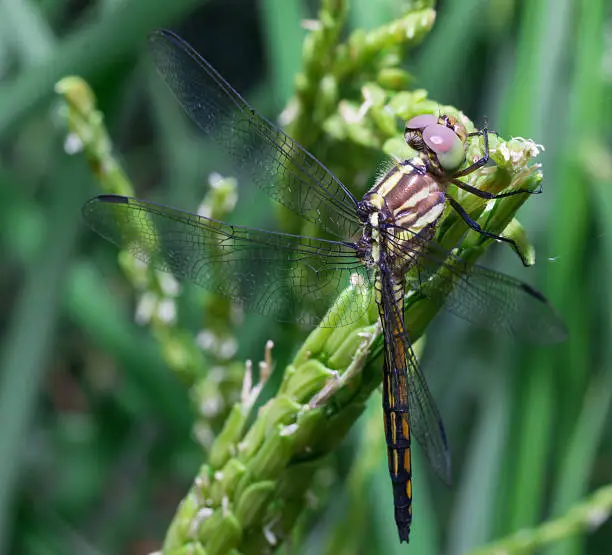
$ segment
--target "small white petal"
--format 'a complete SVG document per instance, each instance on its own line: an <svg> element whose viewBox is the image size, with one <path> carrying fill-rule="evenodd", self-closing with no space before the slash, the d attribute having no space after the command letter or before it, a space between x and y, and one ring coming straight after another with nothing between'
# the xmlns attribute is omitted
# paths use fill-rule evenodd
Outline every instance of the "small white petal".
<svg viewBox="0 0 612 555"><path fill-rule="evenodd" d="M66 137L64 144L64 149L67 154L71 155L76 154L82 151L84 147L84 145L80 137L74 133L69 133Z"/></svg>

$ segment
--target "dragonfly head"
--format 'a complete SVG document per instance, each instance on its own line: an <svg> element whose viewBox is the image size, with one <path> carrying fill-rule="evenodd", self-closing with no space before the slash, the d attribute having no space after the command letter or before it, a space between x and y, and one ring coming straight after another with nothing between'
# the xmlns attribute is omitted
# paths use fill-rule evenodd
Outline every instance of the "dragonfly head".
<svg viewBox="0 0 612 555"><path fill-rule="evenodd" d="M444 173L456 171L464 161L466 153L465 145L467 138L467 132L464 126L457 121L455 117L448 115L437 116L430 114L422 114L411 119L407 122L404 136L408 145L430 161L434 166Z"/></svg>

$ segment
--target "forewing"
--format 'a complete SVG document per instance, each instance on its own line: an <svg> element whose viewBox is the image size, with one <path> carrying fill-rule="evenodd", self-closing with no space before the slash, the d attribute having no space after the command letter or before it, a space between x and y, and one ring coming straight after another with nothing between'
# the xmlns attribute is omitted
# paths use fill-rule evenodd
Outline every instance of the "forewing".
<svg viewBox="0 0 612 555"><path fill-rule="evenodd" d="M182 211L124 196L104 195L90 200L83 209L85 219L95 232L159 270L166 271L234 300L249 310L274 317L279 320L314 325L322 319L334 297L352 282L363 302L350 307L332 321L325 320L328 327L347 325L359 318L372 293L368 271L355 256L354 248L349 244L231 225ZM350 279L359 273L361 279Z"/></svg>
<svg viewBox="0 0 612 555"><path fill-rule="evenodd" d="M351 237L361 227L356 215L356 200L334 175L306 150L250 107L246 101L227 83L215 69L184 41L169 31L161 30L150 35L150 48L158 70L186 112L204 132L212 134L231 156L235 164L246 170L254 182L272 198L341 239Z"/></svg>

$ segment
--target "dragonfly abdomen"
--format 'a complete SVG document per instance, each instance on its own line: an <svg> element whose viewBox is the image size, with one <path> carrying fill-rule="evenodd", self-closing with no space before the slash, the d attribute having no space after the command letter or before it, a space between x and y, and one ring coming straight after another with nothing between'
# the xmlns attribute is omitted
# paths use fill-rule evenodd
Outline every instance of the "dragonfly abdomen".
<svg viewBox="0 0 612 555"><path fill-rule="evenodd" d="M409 402L407 356L405 345L405 331L403 319L403 299L405 283L401 280L396 281L390 276L379 276L377 283L379 290L379 312L383 324L384 338L386 346L383 370L383 412L389 471L392 483L395 519L400 541L408 542L412 517L411 435L409 417Z"/></svg>
<svg viewBox="0 0 612 555"><path fill-rule="evenodd" d="M412 484L411 461L411 438L408 412L404 410L393 410L394 400L391 394L391 382L394 372L385 364L383 383L383 407L389 471L392 483L395 519L400 541L409 541L409 536L412 519Z"/></svg>

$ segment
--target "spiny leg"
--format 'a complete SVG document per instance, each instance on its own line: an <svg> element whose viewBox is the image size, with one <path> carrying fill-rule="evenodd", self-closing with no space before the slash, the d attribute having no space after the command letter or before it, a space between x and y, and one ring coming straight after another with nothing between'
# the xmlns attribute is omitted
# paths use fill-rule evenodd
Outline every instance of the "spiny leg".
<svg viewBox="0 0 612 555"><path fill-rule="evenodd" d="M496 194L476 188L458 179L454 178L450 181L461 189L465 191L487 200L498 199L513 196L519 194L541 194L541 187L535 190L531 190L526 188L517 189L510 191Z"/></svg>
<svg viewBox="0 0 612 555"><path fill-rule="evenodd" d="M485 117L483 128L478 131L468 134L468 137L477 136L482 136L484 144L484 152L482 157L466 168L455 173L453 177L457 178L469 175L486 164L489 160L489 145L488 136L490 132L487 126L487 120Z"/></svg>
<svg viewBox="0 0 612 555"><path fill-rule="evenodd" d="M519 189L504 193L496 194L481 190L465 183L457 178L463 177L472 173L486 164L489 160L489 144L488 137L490 133L498 135L496 132L488 129L488 123L485 116L483 128L477 131L468 134L468 137L482 136L484 144L484 152L482 157L466 168L454 174L452 182L458 187L481 198L489 200L507 197L519 194L537 194L541 193L541 189L532 190L526 189Z"/></svg>
<svg viewBox="0 0 612 555"><path fill-rule="evenodd" d="M513 239L492 233L485 230L472 218L468 214L458 201L449 196L447 196L448 201L470 228L482 235L490 238L510 244L519 256L524 266L530 266L529 261L524 256L517 244Z"/></svg>

